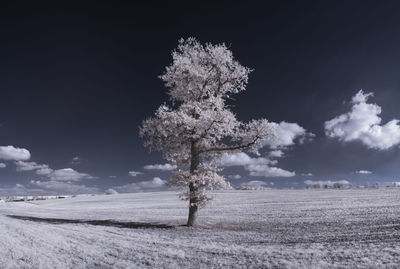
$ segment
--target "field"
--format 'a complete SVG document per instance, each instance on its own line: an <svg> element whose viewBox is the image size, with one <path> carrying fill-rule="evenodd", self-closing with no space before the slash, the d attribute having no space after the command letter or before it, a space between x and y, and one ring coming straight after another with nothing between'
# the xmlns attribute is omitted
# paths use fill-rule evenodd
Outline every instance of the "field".
<svg viewBox="0 0 400 269"><path fill-rule="evenodd" d="M178 200L174 192L144 193L86 196L64 199L27 202L0 203L0 268L397 268L400 263L400 189L394 188L377 189L325 190L278 190L218 192L212 205L200 211L197 228L182 227L186 220L187 212L186 203ZM12 218L7 215L35 217L31 218Z"/></svg>

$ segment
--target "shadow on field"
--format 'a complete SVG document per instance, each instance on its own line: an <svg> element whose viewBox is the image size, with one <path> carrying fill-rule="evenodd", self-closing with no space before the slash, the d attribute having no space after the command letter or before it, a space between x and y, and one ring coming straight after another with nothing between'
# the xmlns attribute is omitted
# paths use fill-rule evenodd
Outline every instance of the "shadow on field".
<svg viewBox="0 0 400 269"><path fill-rule="evenodd" d="M47 218L43 218L27 216L7 215L8 217L16 219L38 222L54 224L86 224L98 226L109 226L121 228L128 228L132 229L141 228L158 228L167 229L174 227L169 225L163 224L148 223L138 222L122 222L111 220L89 220L69 219Z"/></svg>

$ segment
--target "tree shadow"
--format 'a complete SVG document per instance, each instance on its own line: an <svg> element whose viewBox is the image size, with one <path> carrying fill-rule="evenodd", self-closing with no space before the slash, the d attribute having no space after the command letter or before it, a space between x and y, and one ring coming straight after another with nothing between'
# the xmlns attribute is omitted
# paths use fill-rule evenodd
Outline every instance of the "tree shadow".
<svg viewBox="0 0 400 269"><path fill-rule="evenodd" d="M16 219L37 222L55 224L85 224L99 226L109 226L121 228L128 228L132 229L143 228L156 228L167 229L174 228L174 226L163 224L154 223L134 222L123 222L112 220L90 220L70 219L48 218L43 218L27 216L7 215L8 217Z"/></svg>

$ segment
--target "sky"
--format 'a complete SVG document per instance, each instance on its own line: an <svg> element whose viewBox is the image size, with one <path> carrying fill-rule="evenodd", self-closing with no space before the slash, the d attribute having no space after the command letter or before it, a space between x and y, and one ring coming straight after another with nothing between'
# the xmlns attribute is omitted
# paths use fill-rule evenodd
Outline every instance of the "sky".
<svg viewBox="0 0 400 269"><path fill-rule="evenodd" d="M285 1L200 2L196 7L178 2L161 4L149 1L140 4L129 1L62 3L17 2L4 4L0 10L0 196L11 194L80 193L99 193L110 187L122 192L162 189L174 169L156 152L149 153L138 133L140 124L167 100L166 88L158 77L171 62L171 52L177 45L180 38L196 37L200 42L225 43L240 63L255 70L250 74L247 91L235 96L234 111L240 120L247 121L254 118L267 118L279 128L279 142L272 148L265 149L260 157L248 154L228 156L221 161L224 176L235 186L247 185L283 188L302 188L308 183L345 180L354 185L374 184L378 182L383 185L400 180L400 128L396 119L400 119L400 76L400 3L393 1ZM255 169L254 164L264 164L262 169Z"/></svg>

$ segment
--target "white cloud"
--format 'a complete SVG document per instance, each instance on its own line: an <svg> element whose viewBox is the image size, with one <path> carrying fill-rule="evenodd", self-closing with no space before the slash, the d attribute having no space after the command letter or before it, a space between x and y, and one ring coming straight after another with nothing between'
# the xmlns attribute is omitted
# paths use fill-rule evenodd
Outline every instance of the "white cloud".
<svg viewBox="0 0 400 269"><path fill-rule="evenodd" d="M295 172L291 172L277 167L270 167L267 165L259 165L255 164L253 165L249 165L244 168L249 171L249 175L251 176L272 177L292 177L296 175Z"/></svg>
<svg viewBox="0 0 400 269"><path fill-rule="evenodd" d="M372 172L367 170L360 170L355 172L358 174L372 174Z"/></svg>
<svg viewBox="0 0 400 269"><path fill-rule="evenodd" d="M266 164L264 165L271 164L275 164L276 162L277 161L272 161L266 158L262 157L253 158L243 152L239 152L239 153L232 154L228 154L226 153L222 154L221 160L219 160L219 164L222 166L227 166L225 167L234 166L243 166L253 164Z"/></svg>
<svg viewBox="0 0 400 269"><path fill-rule="evenodd" d="M178 167L176 165L172 165L168 163L164 164L160 164L148 165L144 166L144 169L149 170L156 170L169 171L174 170Z"/></svg>
<svg viewBox="0 0 400 269"><path fill-rule="evenodd" d="M79 185L68 182L52 181L54 180L47 181L31 180L30 183L31 185L36 186L43 189L53 191L57 193L62 193L69 194L67 193L78 194L85 194L100 193L100 190L96 187L88 187L84 185Z"/></svg>
<svg viewBox="0 0 400 269"><path fill-rule="evenodd" d="M55 170L51 169L47 164L37 164L36 162L32 162L16 161L15 163L17 171L31 171L35 170L36 175L42 175L47 176L50 180L57 181L78 181L84 179L90 179L95 178L90 175L85 173L80 173L71 168L67 168Z"/></svg>
<svg viewBox="0 0 400 269"><path fill-rule="evenodd" d="M64 193L80 194L87 193L99 193L99 189L95 187L87 187L84 185L78 185L71 182L72 181L78 181L84 179L89 179L94 178L90 175L85 173L80 173L71 168L67 168L55 170L51 169L48 165L44 164L37 164L36 162L32 162L16 161L15 163L17 171L35 171L36 174L45 176L50 179L45 181L33 180L29 183L46 191L37 190L36 193L41 193L41 195L47 194ZM13 190L13 189L9 191L16 193L32 193L32 191L27 189L23 190Z"/></svg>
<svg viewBox="0 0 400 269"><path fill-rule="evenodd" d="M260 187L268 185L268 183L263 181L255 180L254 181L244 182L239 185L243 186L256 187Z"/></svg>
<svg viewBox="0 0 400 269"><path fill-rule="evenodd" d="M364 93L363 90L360 90L356 95L352 97L352 102L353 104L360 103L366 103L369 97L373 97L375 95L372 92L368 93Z"/></svg>
<svg viewBox="0 0 400 269"><path fill-rule="evenodd" d="M4 163L0 163L0 168L5 168L7 165Z"/></svg>
<svg viewBox="0 0 400 269"><path fill-rule="evenodd" d="M42 164L37 164L36 162L32 162L16 161L15 163L17 172L18 171L28 171L37 170L36 173L42 175L47 174L52 172L52 168L51 170L48 165ZM37 172L40 171L39 173ZM46 173L47 172L49 173Z"/></svg>
<svg viewBox="0 0 400 269"><path fill-rule="evenodd" d="M331 186L336 183L339 183L343 185L347 185L351 183L350 182L346 180L332 181L319 181L307 180L303 182L307 185L321 184L319 185L327 185Z"/></svg>
<svg viewBox="0 0 400 269"><path fill-rule="evenodd" d="M26 160L30 159L31 155L29 151L27 149L21 148L17 148L13 146L9 145L10 146L0 146L0 160L16 160L14 161L21 160Z"/></svg>
<svg viewBox="0 0 400 269"><path fill-rule="evenodd" d="M143 181L135 183L125 184L127 185L113 187L113 190L114 189L120 193L142 192L149 191L156 191L165 190L166 188L165 181L158 177L154 177L153 180L147 181Z"/></svg>
<svg viewBox="0 0 400 269"><path fill-rule="evenodd" d="M103 193L109 195L117 194L119 193L115 190L111 188L108 189Z"/></svg>
<svg viewBox="0 0 400 269"><path fill-rule="evenodd" d="M37 189L27 188L24 186L20 184L16 184L15 186L11 187L4 188L0 188L0 196L17 196L36 195L53 195L56 193L51 192L50 194L48 191L41 189Z"/></svg>
<svg viewBox="0 0 400 269"><path fill-rule="evenodd" d="M43 166L45 167L42 167L36 170L36 174L39 175L47 175L51 174L54 170L45 165Z"/></svg>
<svg viewBox="0 0 400 269"><path fill-rule="evenodd" d="M29 162L17 161L15 163L17 167L17 171L31 171L35 170L36 175L43 175L50 179L45 181L35 180L31 180L30 184L45 190L45 192L42 191L41 195L47 194L64 193L82 194L85 193L99 193L99 189L95 187L87 187L84 185L78 185L71 182L74 181L78 181L84 179L94 178L88 174L78 172L70 168L61 169L55 170L51 169L48 165L44 164L38 164L35 162ZM33 193L29 190L25 190L25 193Z"/></svg>
<svg viewBox="0 0 400 269"><path fill-rule="evenodd" d="M253 158L245 153L241 152L234 154L228 154L224 153L221 159L218 164L222 166L242 166L248 171L250 176L276 177L291 177L295 176L295 172L291 172L280 168L269 166L277 164L277 161L262 157Z"/></svg>
<svg viewBox="0 0 400 269"><path fill-rule="evenodd" d="M78 181L84 179L90 179L94 178L90 175L85 173L80 173L71 168L63 168L65 169L61 169L55 170L48 175L49 179L53 181Z"/></svg>
<svg viewBox="0 0 400 269"><path fill-rule="evenodd" d="M37 196L46 195L69 194L87 194L100 193L99 189L95 187L89 187L82 185L77 185L70 183L64 182L44 181L40 181L30 180L30 187L28 188L21 184L16 184L15 186L7 188L0 188L0 196L13 196L11 195L20 196L25 196L30 195Z"/></svg>
<svg viewBox="0 0 400 269"><path fill-rule="evenodd" d="M283 157L284 153L282 150L274 150L270 152L269 153L269 157L274 158L279 158Z"/></svg>
<svg viewBox="0 0 400 269"><path fill-rule="evenodd" d="M235 175L229 175L228 178L233 179L240 179L243 177L241 175L237 174Z"/></svg>
<svg viewBox="0 0 400 269"><path fill-rule="evenodd" d="M314 175L311 173L302 173L301 176L311 177Z"/></svg>
<svg viewBox="0 0 400 269"><path fill-rule="evenodd" d="M72 164L76 164L74 165L81 164L83 160L83 159L77 156L76 156L72 158L71 163Z"/></svg>
<svg viewBox="0 0 400 269"><path fill-rule="evenodd" d="M135 177L138 175L145 174L142 172L134 171L130 171L128 172L130 176Z"/></svg>
<svg viewBox="0 0 400 269"><path fill-rule="evenodd" d="M296 123L288 123L283 121L279 123L271 123L275 129L276 133L274 137L269 138L263 141L264 146L269 146L274 149L279 148L284 148L295 144L296 138L301 143L307 140L311 140L315 135L311 133L307 133L305 129Z"/></svg>
<svg viewBox="0 0 400 269"><path fill-rule="evenodd" d="M400 143L400 129L399 120L394 119L381 126L382 119L379 116L382 110L381 107L376 104L370 104L366 103L369 97L374 95L371 93L364 93L361 89L352 99L352 108L350 112L338 116L329 121L325 122L325 132L327 136L338 139L344 142L356 141L360 141L369 148L384 150Z"/></svg>
<svg viewBox="0 0 400 269"><path fill-rule="evenodd" d="M270 167L275 165L279 162L276 160L271 160L271 158L280 158L284 156L283 149L293 145L298 141L299 143L303 143L307 140L311 140L315 135L311 133L307 133L305 129L296 123L283 122L278 123L271 123L275 130L275 136L267 138L262 142L263 146L267 146L273 150L269 152L268 157L251 157L245 153L242 152L234 154L228 154L224 153L221 158L217 163L218 165L227 167L232 166L243 166L248 171L250 176L275 177L292 177L296 175L295 172L288 171L277 167Z"/></svg>
<svg viewBox="0 0 400 269"><path fill-rule="evenodd" d="M33 162L16 161L15 163L17 171L29 171L37 169L37 163Z"/></svg>

